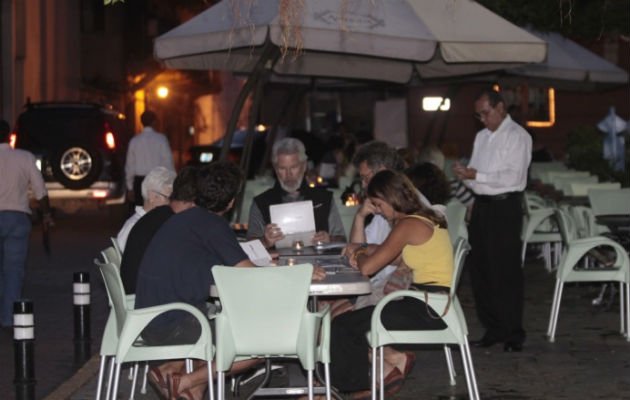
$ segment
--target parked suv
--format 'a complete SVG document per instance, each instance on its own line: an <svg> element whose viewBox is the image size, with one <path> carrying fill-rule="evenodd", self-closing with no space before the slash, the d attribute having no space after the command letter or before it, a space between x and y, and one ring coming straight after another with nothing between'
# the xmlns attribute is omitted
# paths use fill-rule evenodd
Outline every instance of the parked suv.
<svg viewBox="0 0 630 400"><path fill-rule="evenodd" d="M28 103L18 118L14 132L15 147L27 150L34 154L44 178L50 199L91 199L113 203L123 203L125 196L124 173L124 156L130 136L126 128L124 115L109 107L97 104L81 103L56 102L54 103Z"/></svg>

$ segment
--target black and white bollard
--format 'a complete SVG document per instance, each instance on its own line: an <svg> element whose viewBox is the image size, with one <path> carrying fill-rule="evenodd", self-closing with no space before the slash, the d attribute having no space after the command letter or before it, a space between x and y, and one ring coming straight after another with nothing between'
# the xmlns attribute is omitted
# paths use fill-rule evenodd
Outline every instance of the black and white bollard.
<svg viewBox="0 0 630 400"><path fill-rule="evenodd" d="M89 273L85 272L75 272L73 276L74 333L75 355L75 364L79 366L85 363L91 356L90 310L90 292Z"/></svg>
<svg viewBox="0 0 630 400"><path fill-rule="evenodd" d="M35 400L35 386L36 382L35 378L34 359L34 324L33 305L30 300L19 300L14 303L13 312L14 352L15 374L14 383L16 400Z"/></svg>

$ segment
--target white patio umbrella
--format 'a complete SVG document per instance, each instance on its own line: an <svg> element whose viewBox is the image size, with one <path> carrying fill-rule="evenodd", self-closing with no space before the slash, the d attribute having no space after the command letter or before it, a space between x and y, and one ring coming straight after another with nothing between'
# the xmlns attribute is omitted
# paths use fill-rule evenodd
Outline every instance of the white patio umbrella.
<svg viewBox="0 0 630 400"><path fill-rule="evenodd" d="M279 75L289 75L377 80L404 83L409 82L415 70L421 78L433 78L484 72L522 63L543 61L546 54L545 42L470 0L346 0L342 11L340 0L304 0L304 9L298 22L302 52L296 57L289 56L273 65L273 72ZM247 73L252 72L264 45L268 43L279 48L283 46L283 24L279 14L280 0L224 0L185 23L155 39L155 57L169 68L188 69L213 69ZM287 47L295 47L298 42L292 41Z"/></svg>
<svg viewBox="0 0 630 400"><path fill-rule="evenodd" d="M628 72L567 38L555 32L544 33L533 30L528 30L533 34L548 43L548 49L546 61L539 63L525 65L506 70L508 74L553 80L580 82L586 84L628 84Z"/></svg>

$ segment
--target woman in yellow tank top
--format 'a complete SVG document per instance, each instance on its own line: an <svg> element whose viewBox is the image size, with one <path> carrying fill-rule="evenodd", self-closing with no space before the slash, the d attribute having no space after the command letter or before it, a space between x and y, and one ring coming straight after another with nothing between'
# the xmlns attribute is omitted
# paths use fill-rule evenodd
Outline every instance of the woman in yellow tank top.
<svg viewBox="0 0 630 400"><path fill-rule="evenodd" d="M392 231L381 245L348 245L345 252L349 257L351 265L367 276L371 276L387 265L405 263L413 272L413 286L430 291L449 291L453 269L453 256L444 216L421 204L416 191L410 180L401 173L386 170L378 173L372 178L367 189L367 195L379 214L386 218L392 226ZM365 334L370 328L370 320L374 307L368 307L359 310L343 314L333 320L331 340L331 376L334 385L343 392L356 392L354 398L369 397L370 377L369 348ZM383 324L388 328L402 330L430 329L443 330L446 326L437 313L420 300L406 298L387 304L382 315ZM385 353L385 388L389 395L400 389L404 376L410 371L414 361L413 353L401 353L391 349Z"/></svg>

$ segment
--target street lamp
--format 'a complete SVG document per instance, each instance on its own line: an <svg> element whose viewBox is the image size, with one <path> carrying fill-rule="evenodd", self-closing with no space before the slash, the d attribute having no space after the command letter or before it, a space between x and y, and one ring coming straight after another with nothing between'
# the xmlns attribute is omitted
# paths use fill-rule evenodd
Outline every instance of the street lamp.
<svg viewBox="0 0 630 400"><path fill-rule="evenodd" d="M158 98L163 99L167 98L169 94L169 89L165 86L159 86L156 91Z"/></svg>

